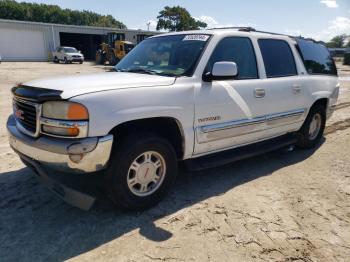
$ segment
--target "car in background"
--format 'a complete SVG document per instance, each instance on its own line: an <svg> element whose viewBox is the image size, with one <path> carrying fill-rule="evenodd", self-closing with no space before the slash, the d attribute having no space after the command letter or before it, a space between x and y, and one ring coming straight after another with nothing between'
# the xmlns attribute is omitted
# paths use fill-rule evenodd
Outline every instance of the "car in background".
<svg viewBox="0 0 350 262"><path fill-rule="evenodd" d="M61 61L62 61L66 64L74 62L77 62L81 64L84 62L84 58L83 54L75 48L73 47L58 47L53 53L53 61L54 63L58 63Z"/></svg>

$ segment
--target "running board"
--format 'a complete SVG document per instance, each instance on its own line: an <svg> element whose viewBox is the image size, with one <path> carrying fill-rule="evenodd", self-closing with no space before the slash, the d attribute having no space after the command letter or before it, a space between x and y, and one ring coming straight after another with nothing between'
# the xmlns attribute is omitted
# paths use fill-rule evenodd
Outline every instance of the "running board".
<svg viewBox="0 0 350 262"><path fill-rule="evenodd" d="M240 160L279 149L296 143L297 139L295 134L288 134L279 137L259 142L249 145L220 152L196 158L190 159L185 161L185 164L188 169L192 171L197 171L224 165Z"/></svg>

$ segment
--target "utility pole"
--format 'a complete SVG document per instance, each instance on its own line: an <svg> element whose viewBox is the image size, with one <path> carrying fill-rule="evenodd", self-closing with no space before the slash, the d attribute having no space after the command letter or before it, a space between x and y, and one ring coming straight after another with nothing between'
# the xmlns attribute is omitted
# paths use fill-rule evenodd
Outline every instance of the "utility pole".
<svg viewBox="0 0 350 262"><path fill-rule="evenodd" d="M147 31L149 31L150 26L151 22L150 21L146 23L147 27Z"/></svg>

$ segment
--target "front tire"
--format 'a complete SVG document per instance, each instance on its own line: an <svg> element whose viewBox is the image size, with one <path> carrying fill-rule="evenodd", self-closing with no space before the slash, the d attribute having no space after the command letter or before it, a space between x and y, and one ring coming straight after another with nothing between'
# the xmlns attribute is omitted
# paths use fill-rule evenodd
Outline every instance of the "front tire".
<svg viewBox="0 0 350 262"><path fill-rule="evenodd" d="M119 62L119 59L116 57L114 52L113 49L109 49L108 55L108 59L109 65L114 66Z"/></svg>
<svg viewBox="0 0 350 262"><path fill-rule="evenodd" d="M124 139L122 143L115 146L112 153L110 164L106 172L105 183L107 191L112 200L120 207L132 210L143 210L155 205L167 194L174 182L177 174L177 159L176 154L171 144L165 139L154 134L145 133L145 134L132 135Z"/></svg>
<svg viewBox="0 0 350 262"><path fill-rule="evenodd" d="M298 132L298 140L296 145L302 148L310 149L315 147L319 142L323 135L325 127L326 121L326 111L323 105L314 105L311 109L302 127Z"/></svg>
<svg viewBox="0 0 350 262"><path fill-rule="evenodd" d="M106 59L106 55L102 50L98 50L96 53L96 59L95 57L96 63L96 64L101 65L103 65L104 64Z"/></svg>

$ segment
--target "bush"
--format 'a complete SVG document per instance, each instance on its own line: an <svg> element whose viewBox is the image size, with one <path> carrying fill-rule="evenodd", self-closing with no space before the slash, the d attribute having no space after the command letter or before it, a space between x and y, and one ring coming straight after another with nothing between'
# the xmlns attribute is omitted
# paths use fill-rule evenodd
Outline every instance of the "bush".
<svg viewBox="0 0 350 262"><path fill-rule="evenodd" d="M350 65L350 53L345 53L344 55L343 64L346 65Z"/></svg>

